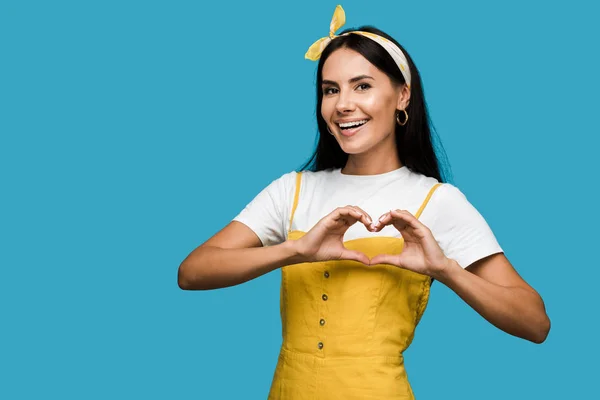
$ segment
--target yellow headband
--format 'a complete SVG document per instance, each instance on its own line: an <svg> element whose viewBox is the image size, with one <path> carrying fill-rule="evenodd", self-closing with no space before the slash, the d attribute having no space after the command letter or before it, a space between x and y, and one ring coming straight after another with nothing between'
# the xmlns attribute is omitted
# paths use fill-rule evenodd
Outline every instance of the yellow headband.
<svg viewBox="0 0 600 400"><path fill-rule="evenodd" d="M394 60L399 68L409 88L411 87L411 76L410 71L406 57L397 45L386 38L369 32L357 31L352 31L338 36L334 33L345 24L345 13L341 5L338 5L335 10L330 25L330 29L329 36L321 38L311 45L305 55L305 58L316 62L321 56L322 52L333 39L340 36L345 36L349 34L357 34L371 39L381 45L390 55Z"/></svg>

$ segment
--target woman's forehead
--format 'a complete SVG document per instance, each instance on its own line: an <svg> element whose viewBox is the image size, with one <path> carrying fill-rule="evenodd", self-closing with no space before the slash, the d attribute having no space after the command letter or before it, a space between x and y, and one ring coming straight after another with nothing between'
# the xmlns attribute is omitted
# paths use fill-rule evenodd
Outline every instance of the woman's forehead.
<svg viewBox="0 0 600 400"><path fill-rule="evenodd" d="M322 71L322 80L328 80L337 81L341 80L345 81L359 75L368 75L376 78L382 74L382 73L361 54L353 50L346 48L340 48L331 53L331 54L324 63Z"/></svg>

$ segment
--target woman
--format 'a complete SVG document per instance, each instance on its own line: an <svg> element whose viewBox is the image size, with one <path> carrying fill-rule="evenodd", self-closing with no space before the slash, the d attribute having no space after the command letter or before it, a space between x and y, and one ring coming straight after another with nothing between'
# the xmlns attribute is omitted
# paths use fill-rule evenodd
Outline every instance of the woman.
<svg viewBox="0 0 600 400"><path fill-rule="evenodd" d="M504 331L536 343L543 343L551 326L541 296L519 276L509 262L484 219L455 186L443 182L434 150L419 73L408 54L395 40L377 29L366 27L334 36L345 20L343 10L338 5L330 29L330 36L315 42L305 57L319 61L317 73L317 118L320 135L317 150L302 172L291 172L272 182L226 227L192 252L179 267L179 287L189 290L213 289L239 284L282 267L281 302L283 341L269 399L414 399L402 358L427 304L430 285L434 279L448 286L488 321Z"/></svg>

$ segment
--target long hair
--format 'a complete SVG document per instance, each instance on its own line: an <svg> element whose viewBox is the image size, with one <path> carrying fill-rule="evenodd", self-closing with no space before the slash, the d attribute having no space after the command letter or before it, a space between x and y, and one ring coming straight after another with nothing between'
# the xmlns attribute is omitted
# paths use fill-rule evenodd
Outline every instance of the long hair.
<svg viewBox="0 0 600 400"><path fill-rule="evenodd" d="M409 104L406 110L409 116L408 122L403 126L395 124L395 133L397 150L400 161L411 171L435 178L440 182L446 182L449 177L449 166L445 152L434 130L433 125L429 117L423 91L420 75L410 56L398 42L385 33L371 26L363 26L356 30L374 33L393 41L402 51L406 56L411 73L411 95ZM361 54L372 64L384 73L396 84L404 84L405 80L397 65L387 51L374 41L361 35L351 34L334 38L323 52L318 63L316 88L317 96L316 114L318 129L317 146L312 156L300 170L319 171L332 168L344 168L349 156L343 151L334 137L328 133L326 122L321 115L322 97L322 72L323 66L328 57L337 49L346 48L353 50ZM340 33L346 33L355 29L349 29ZM435 138L436 145L432 144Z"/></svg>

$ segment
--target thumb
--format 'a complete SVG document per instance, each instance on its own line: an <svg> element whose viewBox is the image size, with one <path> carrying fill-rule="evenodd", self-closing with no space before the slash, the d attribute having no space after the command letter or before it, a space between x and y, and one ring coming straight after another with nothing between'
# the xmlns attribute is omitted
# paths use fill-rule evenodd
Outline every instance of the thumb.
<svg viewBox="0 0 600 400"><path fill-rule="evenodd" d="M341 258L343 259L357 261L362 263L366 265L370 265L371 264L370 260L365 254L358 251L351 250L347 250L342 253Z"/></svg>
<svg viewBox="0 0 600 400"><path fill-rule="evenodd" d="M372 258L370 263L371 265L382 264L399 265L398 258L398 256L386 254L381 254Z"/></svg>

